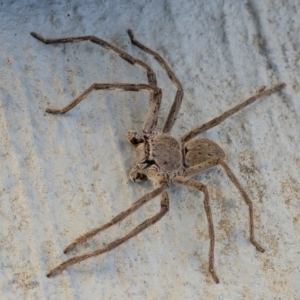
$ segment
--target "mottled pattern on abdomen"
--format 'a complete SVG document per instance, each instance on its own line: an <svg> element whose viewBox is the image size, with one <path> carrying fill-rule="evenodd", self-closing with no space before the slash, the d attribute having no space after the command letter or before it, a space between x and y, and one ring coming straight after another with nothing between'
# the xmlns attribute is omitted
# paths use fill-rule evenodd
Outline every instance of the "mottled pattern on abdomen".
<svg viewBox="0 0 300 300"><path fill-rule="evenodd" d="M225 158L225 154L223 150L214 142L210 140L206 139L197 139L186 143L184 146L185 157L184 159L185 165L189 167L192 166L196 165L213 158L218 158L218 157L223 159Z"/></svg>

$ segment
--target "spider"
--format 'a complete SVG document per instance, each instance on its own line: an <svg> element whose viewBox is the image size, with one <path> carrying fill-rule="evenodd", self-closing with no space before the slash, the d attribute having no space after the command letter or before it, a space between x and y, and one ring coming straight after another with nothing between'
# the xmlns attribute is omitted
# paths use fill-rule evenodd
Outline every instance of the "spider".
<svg viewBox="0 0 300 300"><path fill-rule="evenodd" d="M208 139L191 140L196 136L216 126L237 112L264 96L269 95L285 87L285 82L268 89L263 87L258 93L215 118L192 130L179 138L172 137L170 133L178 115L184 94L182 85L163 58L157 53L139 42L134 36L132 30L127 30L132 43L154 57L167 74L177 89L175 99L162 130L157 129L158 114L161 103L162 91L157 85L156 76L152 69L144 62L135 58L114 46L94 36L88 36L53 39L46 39L32 31L31 35L38 40L46 44L72 43L84 41L89 41L99 45L113 52L129 63L142 68L147 72L148 84L106 83L94 83L68 105L61 109L46 108L46 112L54 114L64 114L76 106L90 93L95 90L107 90L140 91L145 90L149 92L149 109L141 132L129 131L126 136L129 143L135 148L137 164L129 171L129 178L135 182L148 179L153 183L154 189L135 202L126 210L117 215L107 223L79 237L65 249L63 253L68 253L78 245L83 243L102 231L121 221L151 200L159 196L161 205L160 211L152 217L146 220L124 236L119 238L100 249L83 255L74 257L57 266L48 273L46 277L51 277L61 272L70 266L90 258L112 250L138 234L161 219L169 210L169 198L167 190L171 183L194 188L203 193L203 201L207 219L210 242L209 253L209 270L215 282L220 283L214 267L214 254L215 238L212 214L209 199L209 194L206 185L189 177L212 167L220 165L238 190L249 209L250 240L259 252L264 252L264 248L256 241L254 233L253 208L253 203L231 169L225 161L225 152L214 142Z"/></svg>

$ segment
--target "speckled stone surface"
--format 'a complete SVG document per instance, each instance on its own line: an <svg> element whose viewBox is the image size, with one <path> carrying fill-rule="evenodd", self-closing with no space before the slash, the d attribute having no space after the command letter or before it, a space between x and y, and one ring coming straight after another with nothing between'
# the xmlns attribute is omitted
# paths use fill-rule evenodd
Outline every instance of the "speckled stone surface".
<svg viewBox="0 0 300 300"><path fill-rule="evenodd" d="M0 1L0 167L0 299L249 299L299 299L300 291L300 101L300 4L297 0L235 1L29 1ZM93 83L147 83L146 72L127 63L114 54L90 42L64 45L44 45L33 38L29 32L35 31L48 38L90 35L96 35L151 65L157 74L158 85L164 90L159 125L164 123L177 90L155 60L131 44L126 31L129 27L139 40L162 55L182 83L185 93L182 108L172 134L178 137L241 102L264 86L270 87L284 81L288 86L281 92L265 98L240 112L217 127L201 135L217 142L227 153L227 161L254 202L256 238L267 250L262 255L249 243L248 210L238 192L218 166L195 177L208 186L215 226L216 244L215 263L220 282L216 285L208 271L208 256L209 238L202 196L199 192L181 187L170 187L171 204L169 213L161 221L113 251L71 267L51 280L45 276L48 271L69 257L95 250L123 235L159 210L159 200L155 199L124 221L104 232L68 255L63 255L63 249L78 236L105 223L153 188L150 183L135 184L129 181L128 172L134 163L134 153L124 138L127 130L141 130L148 106L148 96L145 92L95 91L77 107L62 117L44 113L47 107L63 107Z"/></svg>

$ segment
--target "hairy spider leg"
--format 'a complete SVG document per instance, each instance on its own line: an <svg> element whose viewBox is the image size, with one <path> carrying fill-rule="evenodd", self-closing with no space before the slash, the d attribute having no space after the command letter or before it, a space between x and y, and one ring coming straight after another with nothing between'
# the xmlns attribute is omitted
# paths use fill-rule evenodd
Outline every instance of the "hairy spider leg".
<svg viewBox="0 0 300 300"><path fill-rule="evenodd" d="M68 38L48 39L44 38L40 35L32 31L31 35L38 40L46 44L74 43L79 42L85 41L89 41L107 49L113 52L129 63L133 65L141 68L147 71L147 74L149 85L157 85L156 76L154 72L147 64L140 60L136 59L127 53L101 39L93 36L72 37ZM157 99L150 92L149 105L150 109L147 116L143 126L143 131L146 133L151 133L155 131L157 124L158 114L160 106L160 102L155 102Z"/></svg>
<svg viewBox="0 0 300 300"><path fill-rule="evenodd" d="M184 143L188 141L198 135L218 125L225 120L237 112L249 105L253 103L257 100L265 96L269 95L282 89L287 85L285 83L281 83L269 89L265 89L241 103L230 109L219 116L204 124L192 130L180 138L180 140Z"/></svg>
<svg viewBox="0 0 300 300"><path fill-rule="evenodd" d="M135 39L134 35L131 29L129 29L128 32L130 38L132 43L141 49L150 54L154 57L166 72L168 76L173 83L177 88L177 90L175 98L168 116L163 129L163 133L169 133L173 127L174 125L180 109L183 97L184 94L182 85L178 79L175 74L170 68L163 58L156 52L152 50Z"/></svg>

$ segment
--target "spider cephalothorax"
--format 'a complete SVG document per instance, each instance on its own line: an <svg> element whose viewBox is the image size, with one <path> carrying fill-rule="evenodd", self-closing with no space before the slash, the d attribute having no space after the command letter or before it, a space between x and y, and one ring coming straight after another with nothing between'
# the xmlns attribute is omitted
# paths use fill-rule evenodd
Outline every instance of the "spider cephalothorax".
<svg viewBox="0 0 300 300"><path fill-rule="evenodd" d="M165 70L170 79L177 88L176 96L162 131L157 130L157 122L161 101L161 89L157 87L156 76L152 69L144 62L133 57L127 53L94 36L89 36L55 39L46 39L35 33L31 33L33 37L46 44L65 43L71 43L85 41L90 41L112 51L131 64L142 68L147 72L148 84L105 83L101 84L95 83L65 107L61 109L47 109L46 112L56 114L64 114L78 104L93 90L109 90L116 89L137 92L143 90L149 91L149 109L143 127L142 134L130 130L127 134L127 140L135 147L137 159L136 165L131 169L129 176L134 181L139 181L147 178L153 182L154 189L135 202L126 210L122 212L107 223L79 237L64 250L66 254L79 244L83 243L100 232L121 221L149 201L159 196L161 203L161 210L152 217L148 219L124 236L108 244L103 248L90 253L72 258L61 264L49 272L47 276L50 277L72 265L94 256L110 251L136 235L162 218L169 211L169 199L167 191L169 184L173 183L195 188L203 193L203 201L208 223L210 241L209 258L209 270L217 284L219 280L214 269L214 245L215 239L212 215L210 207L208 189L203 183L188 177L215 166L220 165L238 190L249 209L250 241L261 252L265 251L254 238L253 211L253 204L249 197L230 168L224 160L226 153L214 142L207 139L191 140L196 136L219 124L238 111L262 97L280 90L284 87L284 82L269 89L261 88L257 94L208 122L192 130L178 139L170 136L170 132L177 118L183 98L183 87L171 69L160 55L142 44L134 38L132 31L127 30L132 43L153 56Z"/></svg>
<svg viewBox="0 0 300 300"><path fill-rule="evenodd" d="M154 164L159 168L157 169L166 174L166 176L171 176L183 170L183 153L182 146L179 140L167 134L160 133L149 135L143 135L142 138L137 138L139 135L135 132L129 131L127 134L127 139L130 143L134 145L136 149L137 165L130 171L129 176L133 181L138 181L146 178L143 173L139 172Z"/></svg>

